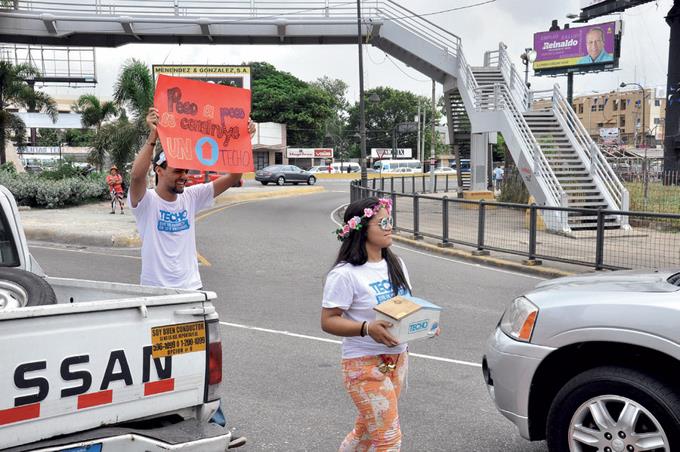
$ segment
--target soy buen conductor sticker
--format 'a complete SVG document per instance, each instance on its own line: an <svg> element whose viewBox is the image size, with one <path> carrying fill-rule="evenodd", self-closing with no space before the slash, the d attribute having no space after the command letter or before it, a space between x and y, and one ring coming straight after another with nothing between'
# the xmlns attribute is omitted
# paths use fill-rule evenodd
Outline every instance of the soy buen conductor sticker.
<svg viewBox="0 0 680 452"><path fill-rule="evenodd" d="M206 347L206 338L205 323L201 321L197 322L185 323L153 327L151 328L152 350L152 358L158 358L200 351L204 351Z"/></svg>

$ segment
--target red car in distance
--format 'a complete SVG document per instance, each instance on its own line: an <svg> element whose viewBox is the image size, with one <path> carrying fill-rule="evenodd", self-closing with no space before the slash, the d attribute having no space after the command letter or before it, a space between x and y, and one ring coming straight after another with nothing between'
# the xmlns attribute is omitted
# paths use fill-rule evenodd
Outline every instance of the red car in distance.
<svg viewBox="0 0 680 452"><path fill-rule="evenodd" d="M202 183L209 182L213 181L222 175L213 171L209 171L205 172L197 170L189 170L185 186L190 186ZM241 187L244 185L244 181L241 177L232 187Z"/></svg>

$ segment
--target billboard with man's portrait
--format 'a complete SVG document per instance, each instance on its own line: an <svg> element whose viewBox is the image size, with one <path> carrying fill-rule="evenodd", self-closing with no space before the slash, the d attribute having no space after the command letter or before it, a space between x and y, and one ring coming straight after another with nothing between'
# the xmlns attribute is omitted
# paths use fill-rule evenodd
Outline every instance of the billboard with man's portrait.
<svg viewBox="0 0 680 452"><path fill-rule="evenodd" d="M608 70L618 67L618 57L619 51L617 47L620 40L620 22L609 22L582 27L538 33L534 34L534 48L536 55L533 67L537 75L548 74L554 75L563 72Z"/></svg>

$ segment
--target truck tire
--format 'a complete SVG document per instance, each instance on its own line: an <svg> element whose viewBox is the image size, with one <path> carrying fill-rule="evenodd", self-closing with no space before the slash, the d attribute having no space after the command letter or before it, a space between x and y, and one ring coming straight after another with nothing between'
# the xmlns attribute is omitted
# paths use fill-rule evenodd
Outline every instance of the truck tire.
<svg viewBox="0 0 680 452"><path fill-rule="evenodd" d="M669 452L680 447L680 397L674 388L652 376L637 370L621 367L608 366L591 369L576 376L564 385L553 401L547 417L546 438L550 452L565 452L587 450L608 450L612 451L641 450L652 450L660 452ZM652 449L641 448L637 442L636 435L654 435L657 447Z"/></svg>
<svg viewBox="0 0 680 452"><path fill-rule="evenodd" d="M45 279L30 272L15 268L0 268L0 310L10 308L56 304L57 299L53 289Z"/></svg>

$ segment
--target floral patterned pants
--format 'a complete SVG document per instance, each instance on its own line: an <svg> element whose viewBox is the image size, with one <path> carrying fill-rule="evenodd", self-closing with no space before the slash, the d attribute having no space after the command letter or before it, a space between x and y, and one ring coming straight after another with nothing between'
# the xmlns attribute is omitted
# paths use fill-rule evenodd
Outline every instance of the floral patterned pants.
<svg viewBox="0 0 680 452"><path fill-rule="evenodd" d="M359 411L354 428L346 437L339 448L339 452L399 452L401 445L401 432L398 411L398 400L406 375L408 367L408 354L405 352L399 355L389 355L398 358L396 368L386 373L381 372L377 367L383 362L379 356L367 356L342 360L344 386L348 392Z"/></svg>

